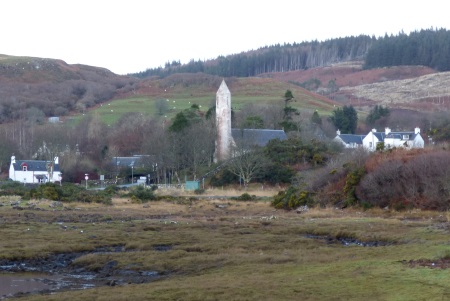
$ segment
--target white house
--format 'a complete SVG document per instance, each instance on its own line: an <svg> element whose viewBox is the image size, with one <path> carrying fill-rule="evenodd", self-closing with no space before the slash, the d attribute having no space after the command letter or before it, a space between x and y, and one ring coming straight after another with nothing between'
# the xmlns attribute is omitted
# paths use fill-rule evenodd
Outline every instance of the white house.
<svg viewBox="0 0 450 301"><path fill-rule="evenodd" d="M58 157L55 157L54 161L25 160L16 160L14 155L11 158L11 163L9 171L9 177L11 180L18 181L24 183L43 183L50 182L52 183L57 182L61 182L62 178L59 165L59 161Z"/></svg>
<svg viewBox="0 0 450 301"><path fill-rule="evenodd" d="M335 141L342 144L345 148L355 148L362 147L363 145L363 138L366 136L364 135L344 134L341 134L339 130L338 129L337 134L338 135L334 138L334 142Z"/></svg>
<svg viewBox="0 0 450 301"><path fill-rule="evenodd" d="M384 143L384 148L388 149L396 147L396 148L401 147L409 149L414 148L424 148L424 141L420 134L420 128L416 127L413 132L392 132L390 128L386 127L384 132L378 132L374 129L366 135L363 139L363 145L367 150L371 151L375 151L378 143Z"/></svg>

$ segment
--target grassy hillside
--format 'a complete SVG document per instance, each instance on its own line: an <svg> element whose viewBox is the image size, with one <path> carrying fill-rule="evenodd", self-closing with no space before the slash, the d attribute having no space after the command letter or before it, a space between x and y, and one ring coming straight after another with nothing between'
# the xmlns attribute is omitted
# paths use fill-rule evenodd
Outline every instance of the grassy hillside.
<svg viewBox="0 0 450 301"><path fill-rule="evenodd" d="M167 103L167 111L161 117L170 119L177 113L195 103L200 106L201 111L206 111L215 104L216 92L220 84L221 78L196 74L184 74L166 78L162 80L149 80L141 82L137 89L99 106L89 112L93 114L98 114L105 123L112 124L118 120L122 115L131 112L138 112L151 116L158 116L157 102L163 100ZM293 93L296 100L291 104L301 111L308 110L318 110L321 115L329 115L336 103L293 84L282 82L268 78L232 78L225 80L232 94L232 106L234 110L239 110L247 104L256 103L264 105L284 105L283 95L289 88Z"/></svg>

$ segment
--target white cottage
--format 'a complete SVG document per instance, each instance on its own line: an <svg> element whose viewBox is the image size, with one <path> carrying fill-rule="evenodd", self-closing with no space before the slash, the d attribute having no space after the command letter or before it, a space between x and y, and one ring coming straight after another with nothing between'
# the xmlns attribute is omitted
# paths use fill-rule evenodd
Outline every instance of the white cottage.
<svg viewBox="0 0 450 301"><path fill-rule="evenodd" d="M390 128L386 127L384 132L378 132L374 129L366 135L363 139L363 145L367 150L371 151L375 151L379 143L384 143L384 148L388 149L396 147L396 148L401 147L409 149L414 148L424 148L424 141L420 134L420 128L416 127L414 131L408 132L392 132Z"/></svg>
<svg viewBox="0 0 450 301"><path fill-rule="evenodd" d="M26 160L16 160L14 155L11 158L11 163L9 171L9 178L14 181L18 181L24 183L34 183L34 184L51 182L52 183L57 182L61 182L62 178L59 165L59 161L58 157L55 157L54 161Z"/></svg>
<svg viewBox="0 0 450 301"><path fill-rule="evenodd" d="M363 146L363 140L365 136L365 135L344 134L343 134L338 130L337 135L333 140L341 144L346 148L358 148Z"/></svg>

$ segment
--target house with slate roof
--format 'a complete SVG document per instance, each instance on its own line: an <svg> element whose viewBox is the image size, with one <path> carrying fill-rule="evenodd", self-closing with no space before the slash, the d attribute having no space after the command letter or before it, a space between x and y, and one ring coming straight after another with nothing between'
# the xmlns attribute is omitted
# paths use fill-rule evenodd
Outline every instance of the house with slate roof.
<svg viewBox="0 0 450 301"><path fill-rule="evenodd" d="M35 184L51 182L52 183L57 182L61 182L62 178L59 165L59 160L57 156L53 161L31 160L16 160L15 156L11 156L11 163L9 171L9 177L11 180L29 184Z"/></svg>
<svg viewBox="0 0 450 301"><path fill-rule="evenodd" d="M400 147L409 149L414 148L424 148L424 141L420 133L420 128L416 127L414 131L398 132L392 132L390 128L386 127L384 132L379 132L375 129L374 129L366 135L341 134L339 130L337 132L337 136L333 139L337 142L342 144L346 148L354 148L363 147L369 151L376 151L378 143L384 143L384 148L387 149Z"/></svg>
<svg viewBox="0 0 450 301"><path fill-rule="evenodd" d="M337 142L340 143L346 148L354 148L363 147L363 140L366 135L343 134L342 135L338 129L337 134L337 136L333 139Z"/></svg>
<svg viewBox="0 0 450 301"><path fill-rule="evenodd" d="M147 162L151 160L149 155L133 155L135 156L127 157L114 157L110 160L112 165L117 167L118 168L132 168L130 167L137 168L144 168Z"/></svg>
<svg viewBox="0 0 450 301"><path fill-rule="evenodd" d="M400 132L392 132L390 128L386 127L384 132L377 132L375 128L365 136L363 140L363 145L367 150L371 151L375 151L378 143L384 143L384 149L396 148L401 147L409 149L414 148L424 148L424 141L420 133L420 128L416 127L414 131Z"/></svg>
<svg viewBox="0 0 450 301"><path fill-rule="evenodd" d="M282 130L260 129L231 129L233 141L234 143L239 142L245 142L245 145L250 147L253 146L265 146L269 141L275 139L284 140L288 139L286 133Z"/></svg>

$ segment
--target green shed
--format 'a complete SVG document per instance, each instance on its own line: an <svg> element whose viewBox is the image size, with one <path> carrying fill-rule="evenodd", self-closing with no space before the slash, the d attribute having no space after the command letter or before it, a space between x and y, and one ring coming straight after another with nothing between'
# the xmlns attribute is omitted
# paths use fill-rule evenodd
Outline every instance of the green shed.
<svg viewBox="0 0 450 301"><path fill-rule="evenodd" d="M200 189L200 181L186 181L185 185L185 189L188 190L195 190Z"/></svg>

